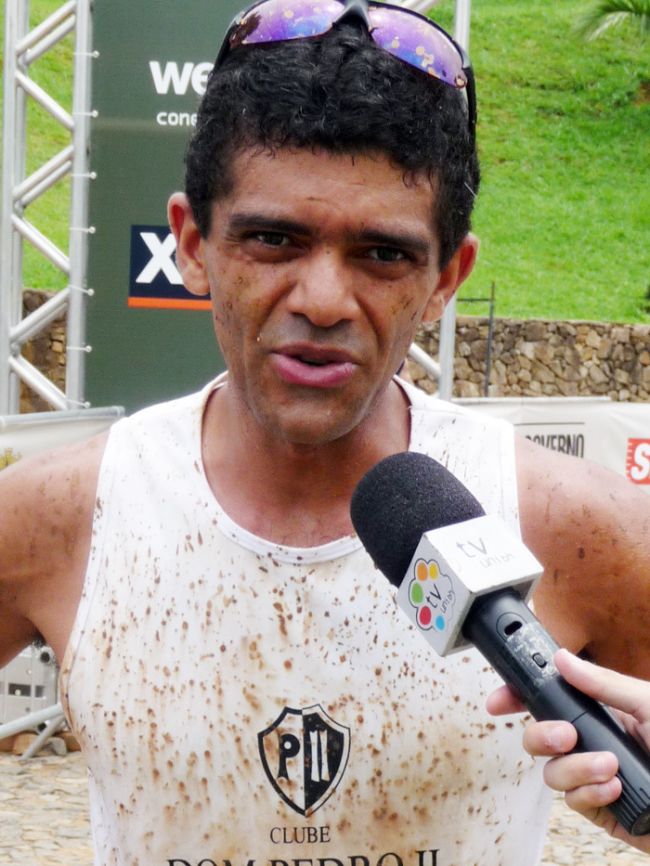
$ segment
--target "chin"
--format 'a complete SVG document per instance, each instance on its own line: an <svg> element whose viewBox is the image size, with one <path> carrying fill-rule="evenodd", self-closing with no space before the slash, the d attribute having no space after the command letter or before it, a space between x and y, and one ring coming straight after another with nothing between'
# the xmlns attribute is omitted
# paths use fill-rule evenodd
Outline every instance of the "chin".
<svg viewBox="0 0 650 866"><path fill-rule="evenodd" d="M343 439L351 430L347 428L342 430L302 429L285 430L281 435L283 440L291 445L304 448L316 448L325 446Z"/></svg>
<svg viewBox="0 0 650 866"><path fill-rule="evenodd" d="M291 445L306 447L315 447L324 446L343 439L358 426L359 419L344 418L334 422L326 411L320 411L321 418L315 423L318 413L314 412L310 418L304 419L282 419L276 418L271 424L267 423L263 425L279 440Z"/></svg>
<svg viewBox="0 0 650 866"><path fill-rule="evenodd" d="M366 395L348 394L346 399L340 394L317 393L309 395L280 400L274 403L270 398L266 401L258 399L254 405L248 404L259 425L266 434L281 442L298 446L315 447L327 445L346 438L364 423L372 413L373 402Z"/></svg>

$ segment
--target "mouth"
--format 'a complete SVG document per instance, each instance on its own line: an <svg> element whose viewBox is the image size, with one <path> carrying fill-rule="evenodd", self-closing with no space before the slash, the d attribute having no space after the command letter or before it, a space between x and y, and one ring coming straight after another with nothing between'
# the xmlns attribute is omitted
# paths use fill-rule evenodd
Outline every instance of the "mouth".
<svg viewBox="0 0 650 866"><path fill-rule="evenodd" d="M281 379L288 384L319 388L327 388L340 387L350 379L357 367L356 363L348 353L337 349L308 346L298 346L294 347L284 347L270 354L276 371Z"/></svg>
<svg viewBox="0 0 650 866"><path fill-rule="evenodd" d="M309 356L309 354L287 354L287 356L301 363L316 367L322 367L332 363L341 363L335 359Z"/></svg>

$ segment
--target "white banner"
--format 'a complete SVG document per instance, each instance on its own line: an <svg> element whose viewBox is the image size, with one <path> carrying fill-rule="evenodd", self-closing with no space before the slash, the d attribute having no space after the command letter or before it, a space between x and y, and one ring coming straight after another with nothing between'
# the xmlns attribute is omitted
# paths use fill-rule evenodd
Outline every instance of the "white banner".
<svg viewBox="0 0 650 866"><path fill-rule="evenodd" d="M613 470L650 494L650 403L628 403L596 398L502 398L504 399L464 400L459 402L473 409L510 421L522 435L550 449L591 460Z"/></svg>
<svg viewBox="0 0 650 866"><path fill-rule="evenodd" d="M123 415L123 409L119 407L36 413L20 415L0 416L0 469L21 458L41 451L83 440L101 432Z"/></svg>

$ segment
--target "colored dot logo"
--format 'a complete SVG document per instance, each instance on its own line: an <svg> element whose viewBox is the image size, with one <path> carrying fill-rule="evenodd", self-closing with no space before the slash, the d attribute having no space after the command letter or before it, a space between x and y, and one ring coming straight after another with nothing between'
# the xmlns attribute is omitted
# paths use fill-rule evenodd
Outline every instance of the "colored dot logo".
<svg viewBox="0 0 650 866"><path fill-rule="evenodd" d="M437 579L440 573L437 563L435 561L427 562L423 560L418 560L415 567L415 571L418 581L424 582L428 579L434 580Z"/></svg>
<svg viewBox="0 0 650 866"><path fill-rule="evenodd" d="M416 622L420 629L425 630L433 628L442 632L446 627L446 615L453 605L454 597L450 579L440 572L438 564L434 561L418 559L414 567L414 577L410 584L408 593L409 601L416 611Z"/></svg>

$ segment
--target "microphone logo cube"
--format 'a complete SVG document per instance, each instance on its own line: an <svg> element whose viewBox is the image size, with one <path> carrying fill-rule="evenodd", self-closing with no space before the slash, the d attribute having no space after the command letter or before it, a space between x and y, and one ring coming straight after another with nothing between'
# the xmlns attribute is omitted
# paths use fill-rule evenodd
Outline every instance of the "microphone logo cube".
<svg viewBox="0 0 650 866"><path fill-rule="evenodd" d="M507 587L514 589L524 601L528 600L543 569L518 536L502 519L495 515L485 515L474 519L428 531L422 536L397 595L398 605L437 653L442 656L471 646L462 633L464 622L475 599L481 595Z"/></svg>

